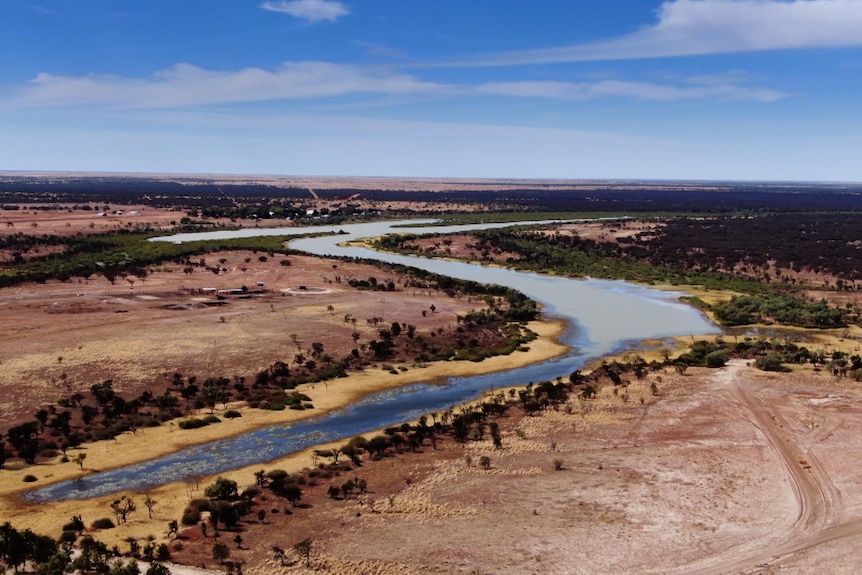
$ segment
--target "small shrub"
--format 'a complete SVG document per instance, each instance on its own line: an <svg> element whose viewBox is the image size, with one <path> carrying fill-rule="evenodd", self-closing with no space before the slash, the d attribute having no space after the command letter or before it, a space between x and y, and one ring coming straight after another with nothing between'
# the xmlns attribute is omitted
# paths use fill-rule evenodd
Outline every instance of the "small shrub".
<svg viewBox="0 0 862 575"><path fill-rule="evenodd" d="M118 432L113 428L107 428L105 429L98 429L93 431L92 436L93 440L98 441L105 441L110 440L117 436Z"/></svg>
<svg viewBox="0 0 862 575"><path fill-rule="evenodd" d="M178 425L182 429L195 429L203 427L209 424L205 421L200 419L195 418L191 418L186 420L180 421Z"/></svg>
<svg viewBox="0 0 862 575"><path fill-rule="evenodd" d="M192 507L201 511L210 511L210 503L209 499L205 498L196 498L189 501L188 507Z"/></svg>
<svg viewBox="0 0 862 575"><path fill-rule="evenodd" d="M239 411L235 410L227 410L223 415L226 419L230 419L242 417L242 415Z"/></svg>
<svg viewBox="0 0 862 575"><path fill-rule="evenodd" d="M485 470L489 469L491 465L491 460L489 456L482 456L480 459L480 466Z"/></svg>
<svg viewBox="0 0 862 575"><path fill-rule="evenodd" d="M763 371L786 372L792 371L782 363L783 358L775 354L769 354L769 355L758 357L755 361L755 367Z"/></svg>
<svg viewBox="0 0 862 575"><path fill-rule="evenodd" d="M564 465L564 461L560 458L557 458L553 460L553 465L555 470L558 471L562 470Z"/></svg>
<svg viewBox="0 0 862 575"><path fill-rule="evenodd" d="M109 518L101 518L94 521L90 526L94 529L111 529L115 527L114 521Z"/></svg>
<svg viewBox="0 0 862 575"><path fill-rule="evenodd" d="M241 494L241 498L249 500L253 499L258 496L261 492L260 488L256 486L250 486L245 488Z"/></svg>
<svg viewBox="0 0 862 575"><path fill-rule="evenodd" d="M288 472L282 469L273 469L266 473L266 477L271 480L277 481L280 480L284 480L289 476Z"/></svg>
<svg viewBox="0 0 862 575"><path fill-rule="evenodd" d="M724 350L716 350L706 355L704 362L707 368L718 368L722 367L727 363L728 359L728 353Z"/></svg>
<svg viewBox="0 0 862 575"><path fill-rule="evenodd" d="M200 520L201 514L199 510L195 508L193 509L187 507L183 513L181 519L182 524L187 526L196 525Z"/></svg>
<svg viewBox="0 0 862 575"><path fill-rule="evenodd" d="M206 424L210 424L219 423L222 421L217 416L213 415L206 415L203 419L203 420Z"/></svg>
<svg viewBox="0 0 862 575"><path fill-rule="evenodd" d="M37 481L37 477L31 474L28 474L23 477L23 482L27 482L28 483Z"/></svg>

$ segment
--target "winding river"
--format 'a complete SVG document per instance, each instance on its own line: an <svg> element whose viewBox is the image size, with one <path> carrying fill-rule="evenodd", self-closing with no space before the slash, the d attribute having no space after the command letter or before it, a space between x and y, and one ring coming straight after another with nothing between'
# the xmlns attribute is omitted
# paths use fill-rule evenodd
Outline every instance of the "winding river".
<svg viewBox="0 0 862 575"><path fill-rule="evenodd" d="M452 277L515 288L544 305L543 314L566 320L569 326L561 339L571 350L558 358L503 372L417 384L374 394L345 408L293 424L274 425L233 437L196 446L156 459L52 485L25 494L28 500L39 502L98 497L128 489L145 490L153 486L265 462L314 445L350 437L417 418L432 411L441 411L479 396L486 389L541 381L567 375L590 361L638 341L680 335L717 333L719 329L695 309L678 301L679 293L659 291L618 281L563 278L452 261L382 253L340 244L353 240L391 233L443 233L519 225L525 222L432 227L416 227L434 220L413 220L305 228L250 229L184 234L152 239L156 241L182 242L233 237L306 235L324 232L332 235L291 240L289 247L317 255L367 258L412 266Z"/></svg>

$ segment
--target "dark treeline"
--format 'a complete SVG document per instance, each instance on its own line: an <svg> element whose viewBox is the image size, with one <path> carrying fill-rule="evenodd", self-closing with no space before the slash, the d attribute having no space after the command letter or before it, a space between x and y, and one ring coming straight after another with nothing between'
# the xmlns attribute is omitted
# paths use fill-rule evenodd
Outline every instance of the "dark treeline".
<svg viewBox="0 0 862 575"><path fill-rule="evenodd" d="M829 274L837 278L835 287L839 289L854 289L855 282L862 279L862 255L860 251L862 232L858 214L821 213L817 214L772 214L753 217L679 218L670 219L653 229L620 239L619 243L609 241L603 242L560 234L551 235L512 230L486 230L473 234L487 245L479 245L485 251L497 249L519 253L523 260L554 268L560 265L571 265L575 255L562 254L561 249L573 250L587 257L617 260L671 269L686 275L702 273L730 276L740 279L751 278L759 281L792 284L798 283L794 277L782 276L781 270ZM607 223L610 229L616 224Z"/></svg>
<svg viewBox="0 0 862 575"><path fill-rule="evenodd" d="M750 274L773 263L779 269L835 275L843 284L862 279L862 255L860 251L862 236L859 214L829 213L797 213L793 214L771 214L754 217L719 217L711 219L676 218L667 221L655 231L636 234L627 239L620 252L657 265L672 265L686 269L710 271L731 271L738 268ZM781 277L762 276L766 280L782 281Z"/></svg>
<svg viewBox="0 0 862 575"><path fill-rule="evenodd" d="M348 187L315 189L315 193L323 200L345 200L357 195L366 200L386 202L418 201L496 206L505 211L630 212L679 212L718 213L767 210L796 212L818 210L858 211L862 186L827 184L704 182L595 182L588 189L579 184L555 183L506 183L505 189L489 190L470 189L476 183L464 182L465 190L430 191L416 190L378 190ZM6 204L35 202L42 203L124 203L183 209L231 209L239 205L264 207L286 205L278 200L308 201L313 198L307 188L248 183L217 183L179 177L174 181L143 177L39 177L7 176L0 178L0 199Z"/></svg>
<svg viewBox="0 0 862 575"><path fill-rule="evenodd" d="M654 265L628 254L617 244L581 238L577 236L505 229L471 232L475 240L475 253L478 258L490 261L504 252L517 255L507 257L504 262L514 267L573 277L592 277L633 281L651 284L666 283L673 285L702 285L715 289L732 289L750 293L768 290L769 286L744 278L738 278L729 274L700 272L679 267ZM382 249L410 253L418 252L410 243L411 237L390 235L380 238L377 245Z"/></svg>

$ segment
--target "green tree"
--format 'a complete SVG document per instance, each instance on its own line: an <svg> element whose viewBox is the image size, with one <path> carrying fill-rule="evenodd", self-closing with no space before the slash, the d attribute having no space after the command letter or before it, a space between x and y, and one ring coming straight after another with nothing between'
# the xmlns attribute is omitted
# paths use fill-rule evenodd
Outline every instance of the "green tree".
<svg viewBox="0 0 862 575"><path fill-rule="evenodd" d="M147 570L145 575L172 575L169 569L163 565L159 563L152 563Z"/></svg>
<svg viewBox="0 0 862 575"><path fill-rule="evenodd" d="M71 519L68 525L71 531L76 531L79 535L85 530L85 525L82 519L82 515L74 515ZM63 529L66 529L65 525Z"/></svg>
<svg viewBox="0 0 862 575"><path fill-rule="evenodd" d="M291 502L292 506L296 507L298 502L302 497L302 491L299 485L292 483L287 483L281 490L281 495L286 499Z"/></svg>
<svg viewBox="0 0 862 575"><path fill-rule="evenodd" d="M227 500L236 499L238 492L238 486L236 482L220 476L216 479L214 483L208 486L205 490L205 496L212 500Z"/></svg>
<svg viewBox="0 0 862 575"><path fill-rule="evenodd" d="M156 549L156 559L159 561L166 561L170 560L171 555L169 546L165 543L160 543Z"/></svg>
<svg viewBox="0 0 862 575"><path fill-rule="evenodd" d="M39 450L38 429L38 422L32 421L10 428L7 432L7 437L10 443L16 450L18 456L25 460L27 464L34 464Z"/></svg>
<svg viewBox="0 0 862 575"><path fill-rule="evenodd" d="M709 353L705 356L704 363L706 367L713 368L718 368L722 367L726 364L728 359L727 352L724 350L716 350Z"/></svg>
<svg viewBox="0 0 862 575"><path fill-rule="evenodd" d="M71 560L68 554L62 551L56 553L49 558L47 562L39 563L36 567L36 575L64 575L71 562Z"/></svg>

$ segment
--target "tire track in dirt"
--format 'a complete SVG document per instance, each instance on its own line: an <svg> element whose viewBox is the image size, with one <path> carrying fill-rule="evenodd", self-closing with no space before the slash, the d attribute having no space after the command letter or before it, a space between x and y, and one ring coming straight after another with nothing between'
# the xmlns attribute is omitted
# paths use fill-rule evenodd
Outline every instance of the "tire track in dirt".
<svg viewBox="0 0 862 575"><path fill-rule="evenodd" d="M778 543L763 542L763 546L751 552L733 556L734 548L726 550L710 559L679 568L680 572L701 575L716 575L757 571L776 563L794 553L834 539L862 532L862 520L853 521L834 527L837 493L826 472L816 459L808 456L795 440L794 434L788 432L782 419L770 408L769 404L741 381L740 372L746 367L744 362L734 361L715 376L722 383L726 383L736 399L744 409L743 414L762 435L769 447L779 458L797 502L798 515Z"/></svg>

